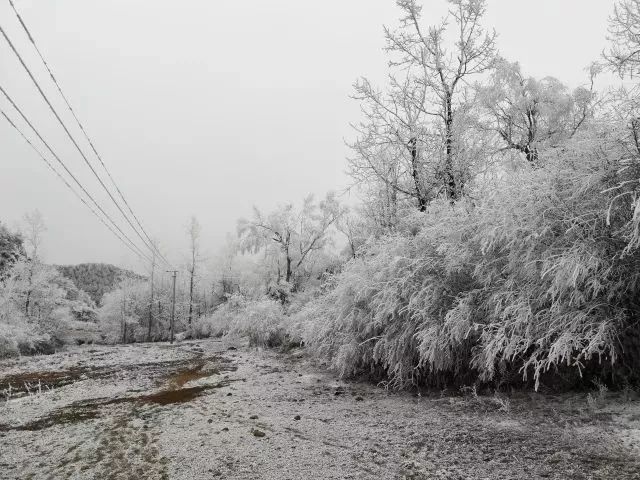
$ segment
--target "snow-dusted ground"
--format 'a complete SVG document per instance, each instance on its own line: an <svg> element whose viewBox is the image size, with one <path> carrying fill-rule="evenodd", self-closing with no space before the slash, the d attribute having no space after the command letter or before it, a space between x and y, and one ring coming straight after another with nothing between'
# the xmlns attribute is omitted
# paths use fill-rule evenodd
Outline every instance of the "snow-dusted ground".
<svg viewBox="0 0 640 480"><path fill-rule="evenodd" d="M53 355L0 362L0 478L15 479L319 479L536 479L640 479L640 405L637 400L623 401L621 394L587 400L585 395L546 397L524 393L506 400L491 397L415 396L408 393L391 393L371 385L341 382L302 355L283 355L240 348L232 351L220 341L208 340L175 345L157 344L109 347L83 346Z"/></svg>

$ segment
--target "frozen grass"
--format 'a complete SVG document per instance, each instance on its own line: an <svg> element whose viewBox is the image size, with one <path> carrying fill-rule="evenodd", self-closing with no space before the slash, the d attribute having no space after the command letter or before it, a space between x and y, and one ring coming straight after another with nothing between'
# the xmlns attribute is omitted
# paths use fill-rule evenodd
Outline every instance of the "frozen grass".
<svg viewBox="0 0 640 480"><path fill-rule="evenodd" d="M56 341L50 334L38 331L38 327L23 322L14 324L0 323L0 359L20 356L21 355L31 355L41 353L52 353L57 345Z"/></svg>
<svg viewBox="0 0 640 480"><path fill-rule="evenodd" d="M285 315L285 309L281 303L267 298L255 300L247 299L239 295L234 295L211 315L199 318L194 321L193 334L196 338L224 336L234 338L238 337L246 338L251 346L271 348L278 347L287 347L298 343L299 336L291 335L292 331L290 318Z"/></svg>
<svg viewBox="0 0 640 480"><path fill-rule="evenodd" d="M296 314L296 322L303 325L303 340L320 358L328 358L335 369L345 376L370 375L398 388L429 384L492 382L498 385L530 383L537 389L541 383L577 387L603 377L614 386L640 382L640 305L640 250L631 248L636 211L633 203L616 201L626 178L634 178L637 172L624 163L624 150L615 137L602 131L597 145L580 138L568 142L560 153L548 153L545 168L521 170L504 176L489 193L471 203L433 203L426 215L409 215L397 232L375 241L334 280L334 289Z"/></svg>
<svg viewBox="0 0 640 480"><path fill-rule="evenodd" d="M228 334L248 338L250 345L264 347L275 347L283 345L286 341L286 332L284 324L285 320L283 306L274 300L264 299L259 301L249 302L246 304L242 311L237 314L231 324Z"/></svg>

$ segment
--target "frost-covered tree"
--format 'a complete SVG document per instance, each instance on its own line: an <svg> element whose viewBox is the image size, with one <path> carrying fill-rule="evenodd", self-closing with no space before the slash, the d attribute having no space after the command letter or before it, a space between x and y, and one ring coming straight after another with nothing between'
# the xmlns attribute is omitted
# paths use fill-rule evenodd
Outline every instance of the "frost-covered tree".
<svg viewBox="0 0 640 480"><path fill-rule="evenodd" d="M496 65L486 86L479 87L479 96L480 102L486 113L489 128L497 133L506 149L514 150L523 154L528 162L534 163L538 160L540 148L545 145L556 144L575 133L592 116L595 96L593 92L593 78L596 71L591 72L591 89L580 87L571 92L558 80L552 77L547 77L541 80L525 76L517 62L512 63L500 58Z"/></svg>
<svg viewBox="0 0 640 480"><path fill-rule="evenodd" d="M627 251L635 251L640 245L640 86L636 83L630 88L621 88L615 95L608 109L610 120L618 125L619 138L626 151L623 171L626 177L615 187L616 195L611 205L612 209L616 202L630 202L634 210L633 218L626 226L628 242ZM616 3L613 14L609 20L610 48L604 55L607 65L623 78L634 79L640 71L640 0L621 0Z"/></svg>
<svg viewBox="0 0 640 480"><path fill-rule="evenodd" d="M363 245L366 239L366 230L363 224L362 218L356 214L351 212L346 212L337 221L336 226L337 230L343 234L346 238L348 255L351 258L357 258L359 248Z"/></svg>
<svg viewBox="0 0 640 480"><path fill-rule="evenodd" d="M448 17L439 24L423 29L421 22L421 7L416 0L398 0L397 4L403 12L400 27L395 30L384 28L390 57L390 84L386 91L377 90L366 78L356 83L354 97L361 102L365 119L355 126L359 138L352 145L355 154L350 161L350 174L360 183L375 179L404 197L415 199L418 209L424 212L431 200L441 194L453 201L460 198L470 177L469 166L472 158L465 154L463 139L468 85L473 76L484 73L492 67L496 50L495 44L496 34L485 31L481 24L485 11L485 0L448 0L451 6Z"/></svg>
<svg viewBox="0 0 640 480"><path fill-rule="evenodd" d="M43 240L43 236L47 229L43 216L39 210L34 210L34 211L26 213L23 217L25 243L27 248L27 253L30 258L35 259L40 258L40 250Z"/></svg>
<svg viewBox="0 0 640 480"><path fill-rule="evenodd" d="M24 252L23 239L21 235L10 231L4 224L0 223L0 280L3 276L3 275Z"/></svg>
<svg viewBox="0 0 640 480"><path fill-rule="evenodd" d="M169 338L169 324L172 298L171 283L166 275L159 275L155 282L154 295L154 303L150 305L149 281L132 278L124 278L115 289L105 294L103 300L102 305L98 312L98 319L100 327L106 338L110 343L122 343L165 340ZM178 283L176 294L177 299L184 297L186 301L177 301L175 331L180 332L188 329L188 287ZM150 307L153 313L153 321L150 326L148 322Z"/></svg>
<svg viewBox="0 0 640 480"><path fill-rule="evenodd" d="M40 321L46 321L46 319L56 307L65 304L66 291L61 286L65 284L61 279L61 275L56 268L27 258L22 258L14 265L12 273L17 280L16 301L19 297L24 316L29 319Z"/></svg>
<svg viewBox="0 0 640 480"><path fill-rule="evenodd" d="M194 300L199 264L202 260L202 256L200 243L201 229L200 224L195 216L191 216L187 229L187 233L189 244L189 260L188 264L189 284L188 318L188 324L191 325L193 313Z"/></svg>
<svg viewBox="0 0 640 480"><path fill-rule="evenodd" d="M26 283L25 302L25 315L30 316L31 312L32 296L33 292L38 288L49 283L48 276L48 268L42 264L40 256L40 250L43 235L46 230L46 226L42 214L37 210L26 214L23 216L25 233L24 233L27 250L26 264L27 269L23 276Z"/></svg>
<svg viewBox="0 0 640 480"><path fill-rule="evenodd" d="M611 43L611 47L605 53L605 58L610 66L622 76L633 76L640 73L640 0L621 0L616 3L613 14L609 20L609 39Z"/></svg>
<svg viewBox="0 0 640 480"><path fill-rule="evenodd" d="M270 267L268 272L270 279L277 288L282 290L280 297L284 300L287 289L295 290L300 286L299 282L304 275L303 269L311 263L314 256L331 243L330 230L344 211L333 193L329 193L322 201L316 202L312 195L305 198L299 210L292 204L282 205L269 214L264 214L254 206L254 216L250 219L241 219L238 223L238 233L241 251L257 254L262 251L264 260Z"/></svg>
<svg viewBox="0 0 640 480"><path fill-rule="evenodd" d="M13 356L25 353L50 352L57 341L56 336L51 335L57 332L64 323L65 319L65 293L63 289L57 287L56 282L58 273L54 268L38 269L37 274L31 276L31 280L27 282L31 267L24 256L20 256L5 273L0 280L0 358L7 356ZM37 307L33 309L31 318L26 316L24 307L27 290L31 293L31 298Z"/></svg>
<svg viewBox="0 0 640 480"><path fill-rule="evenodd" d="M356 92L353 98L359 100L365 119L354 126L359 138L350 145L354 153L349 159L349 173L356 183L362 185L379 185L378 190L386 197L388 206L392 209L397 206L398 196L414 200L419 211L424 211L427 205L437 192L434 182L436 165L426 160L425 148L433 138L426 126L425 112L408 98L420 95L415 90L421 87L406 81L400 83L395 77L391 77L391 85L387 92L376 90L367 79L361 79L354 86Z"/></svg>
<svg viewBox="0 0 640 480"><path fill-rule="evenodd" d="M517 64L494 58L494 35L483 33L478 22L485 10L483 1L453 1L449 21L422 31L417 1L405 0L397 2L406 14L398 31L386 32L392 57L391 87L376 91L364 80L355 87L365 113L350 165L352 176L366 188L363 209L380 227L390 211L393 228L374 230L360 251L293 320L300 323L305 346L327 359L342 375L372 375L396 387L486 382L495 387L513 383L584 385L596 379L617 385L640 382L640 303L640 123L638 90L634 88L595 97L592 79L599 67L591 68L591 86L571 91L555 78L536 79L524 75ZM619 39L607 56L614 68L628 76L640 68L640 0L621 0L612 19L612 32ZM494 151L506 150L523 156L537 167L508 169L494 159ZM427 214L406 211L407 201ZM469 88L472 73L479 73L474 89Z"/></svg>
<svg viewBox="0 0 640 480"><path fill-rule="evenodd" d="M135 337L135 331L146 310L144 306L146 298L146 283L129 279L125 279L120 284L118 288L104 296L103 303L99 313L99 319L103 331L112 342L126 343Z"/></svg>
<svg viewBox="0 0 640 480"><path fill-rule="evenodd" d="M213 302L218 303L226 301L227 298L241 289L241 262L238 256L239 248L239 241L237 237L228 233L224 244L213 256L209 265L212 297Z"/></svg>

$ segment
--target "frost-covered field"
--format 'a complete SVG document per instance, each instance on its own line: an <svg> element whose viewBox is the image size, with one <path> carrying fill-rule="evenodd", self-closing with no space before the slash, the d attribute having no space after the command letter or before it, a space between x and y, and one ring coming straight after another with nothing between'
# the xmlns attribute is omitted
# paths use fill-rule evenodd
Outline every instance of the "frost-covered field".
<svg viewBox="0 0 640 480"><path fill-rule="evenodd" d="M239 348L235 351L219 341L211 340L170 345L156 344L108 347L79 347L53 355L0 362L0 479L190 479L194 478L275 479L409 478L414 479L523 479L544 478L567 479L640 479L640 406L636 400L623 401L622 395L576 395L550 398L532 394L504 397L392 394L371 385L341 382L298 354L285 356Z"/></svg>

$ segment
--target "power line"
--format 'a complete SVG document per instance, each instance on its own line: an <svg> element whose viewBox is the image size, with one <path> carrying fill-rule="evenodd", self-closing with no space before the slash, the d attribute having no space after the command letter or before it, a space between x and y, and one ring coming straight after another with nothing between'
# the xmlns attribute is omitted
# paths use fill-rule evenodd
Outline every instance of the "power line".
<svg viewBox="0 0 640 480"><path fill-rule="evenodd" d="M88 160L85 155L52 105L28 67L2 27L0 25L0 31L16 56L29 76L39 92L62 127L65 131L67 135L81 155L83 159L106 192L134 231L142 241L145 246L153 252L153 250L145 241L131 222L95 170ZM4 92L6 97L6 92Z"/></svg>
<svg viewBox="0 0 640 480"><path fill-rule="evenodd" d="M169 266L169 263L156 246L133 211L131 207L106 166L81 122L75 112L66 96L63 92L50 67L46 61L24 21L14 5L13 0L8 0L22 27L45 67L57 89L76 122L90 146L112 183L124 203L139 227L149 242L152 248L165 263Z"/></svg>
<svg viewBox="0 0 640 480"><path fill-rule="evenodd" d="M71 134L66 126L44 92L17 50L7 35L4 29L0 25L0 31L17 57L39 92L62 127L67 135L78 151L87 165L90 169L100 184L107 193L120 212L142 242L154 255L154 250L140 234L137 229L133 224L95 170L78 144Z"/></svg>
<svg viewBox="0 0 640 480"><path fill-rule="evenodd" d="M139 253L149 260L142 252L129 238L122 230L104 210L96 200L91 195L80 182L48 144L22 111L4 89L0 84L0 91L7 99L27 124L29 126L51 154L55 158L83 192L93 203L98 209L128 241L131 245L139 251Z"/></svg>
<svg viewBox="0 0 640 480"><path fill-rule="evenodd" d="M16 125L6 114L3 110L0 109L0 113L8 122L20 135L36 153L54 173L91 212L95 216L129 249L142 260L150 261L149 259L142 256L142 254L137 251L123 240L123 238L108 224L98 214L55 168Z"/></svg>

